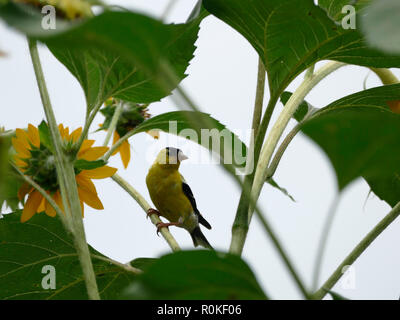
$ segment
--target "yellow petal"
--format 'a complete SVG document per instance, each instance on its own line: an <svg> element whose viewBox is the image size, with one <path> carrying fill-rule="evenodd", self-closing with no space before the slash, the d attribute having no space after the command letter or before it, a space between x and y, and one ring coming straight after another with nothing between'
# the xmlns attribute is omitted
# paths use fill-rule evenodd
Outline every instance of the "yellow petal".
<svg viewBox="0 0 400 320"><path fill-rule="evenodd" d="M80 155L87 151L95 142L95 140L84 140L84 142L83 142L80 150L78 154L78 159L80 156Z"/></svg>
<svg viewBox="0 0 400 320"><path fill-rule="evenodd" d="M56 215L56 212L54 208L50 204L47 200L45 203L45 212L48 216L53 217L57 216Z"/></svg>
<svg viewBox="0 0 400 320"><path fill-rule="evenodd" d="M31 193L30 194L26 203L24 207L23 212L21 216L21 222L25 222L32 218L35 213L36 213L38 208L41 203L43 198L41 194L37 191L36 190Z"/></svg>
<svg viewBox="0 0 400 320"><path fill-rule="evenodd" d="M37 210L37 213L44 212L45 210L45 202L46 202L44 197L43 197L41 202Z"/></svg>
<svg viewBox="0 0 400 320"><path fill-rule="evenodd" d="M75 130L71 133L71 139L73 142L77 142L82 133L82 128L79 128Z"/></svg>
<svg viewBox="0 0 400 320"><path fill-rule="evenodd" d="M76 181L79 187L88 191L89 192L96 194L97 194L97 190L96 190L95 186L91 180L86 178L80 174L76 176Z"/></svg>
<svg viewBox="0 0 400 320"><path fill-rule="evenodd" d="M28 132L30 141L32 144L33 145L38 148L40 147L40 139L39 132L37 128L31 124L28 124Z"/></svg>
<svg viewBox="0 0 400 320"><path fill-rule="evenodd" d="M20 129L16 129L16 134L17 140L21 142L21 143L26 149L30 149L29 143L29 139L28 135L25 130Z"/></svg>
<svg viewBox="0 0 400 320"><path fill-rule="evenodd" d="M119 133L118 135L117 131L114 131L113 141L113 145L117 143L116 142L120 139ZM117 148L112 154L113 155L117 154L119 151L121 147Z"/></svg>
<svg viewBox="0 0 400 320"><path fill-rule="evenodd" d="M94 161L98 159L104 155L108 150L110 148L106 147L93 147L89 149L88 149L84 152L79 154L79 159L82 159L90 161Z"/></svg>
<svg viewBox="0 0 400 320"><path fill-rule="evenodd" d="M23 142L16 138L12 138L12 143L14 148L17 152L19 157L22 158L28 158L30 157L30 153L29 149L26 148Z"/></svg>
<svg viewBox="0 0 400 320"><path fill-rule="evenodd" d="M86 178L91 179L102 179L110 177L114 175L117 171L117 169L112 167L106 166L105 166L91 170L83 170L80 174Z"/></svg>
<svg viewBox="0 0 400 320"><path fill-rule="evenodd" d="M97 195L97 194L92 193L82 188L78 188L78 191L80 200L84 202L91 207L95 209L101 210L104 209L103 205Z"/></svg>
<svg viewBox="0 0 400 320"><path fill-rule="evenodd" d="M131 157L130 146L129 142L126 139L122 144L120 149L120 153L121 159L126 170L126 167L127 169Z"/></svg>
<svg viewBox="0 0 400 320"><path fill-rule="evenodd" d="M30 193L33 189L30 184L24 182L18 191L18 197L21 202L24 198L25 198L26 194Z"/></svg>

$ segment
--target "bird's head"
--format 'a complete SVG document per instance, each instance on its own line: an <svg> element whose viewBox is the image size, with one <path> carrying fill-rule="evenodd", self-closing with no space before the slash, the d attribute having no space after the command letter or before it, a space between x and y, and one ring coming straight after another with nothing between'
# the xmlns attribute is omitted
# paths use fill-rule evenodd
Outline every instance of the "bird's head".
<svg viewBox="0 0 400 320"><path fill-rule="evenodd" d="M172 168L174 167L178 168L181 162L182 161L188 159L188 157L179 149L171 147L167 147L167 148L162 149L157 156L156 161L156 163L167 166Z"/></svg>

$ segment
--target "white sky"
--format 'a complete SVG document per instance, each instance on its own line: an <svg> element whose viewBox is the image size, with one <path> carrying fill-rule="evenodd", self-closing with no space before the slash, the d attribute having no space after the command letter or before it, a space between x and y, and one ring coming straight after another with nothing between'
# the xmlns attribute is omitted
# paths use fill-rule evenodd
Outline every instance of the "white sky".
<svg viewBox="0 0 400 320"><path fill-rule="evenodd" d="M283 158L275 176L276 181L293 195L297 202L293 203L286 196L266 185L260 197L260 204L308 286L311 285L313 265L323 223L337 191L335 175L326 155L306 137L299 135L293 141ZM224 23L211 16L202 22L195 56L188 70L189 76L183 82L183 86L203 111L209 113L243 138L242 134L250 127L255 93L257 58L255 51L241 35ZM108 180L95 183L105 208L104 212L85 208L85 226L89 243L97 250L118 261L126 262L139 257L155 257L169 252L169 248L162 238L156 236L155 228L138 205L112 181ZM0 48L8 53L8 57L0 59L0 89L2 105L0 123L8 129L26 126L28 122L38 125L44 117L25 38L0 23ZM181 171L194 192L200 211L214 228L203 232L214 247L224 251L228 251L231 235L231 229L240 193L233 181L218 165L193 164L188 161L181 166ZM369 191L368 185L360 179L346 188L342 195L325 256L321 279L325 280L349 252L376 223L390 210L389 206L373 195L364 203ZM400 294L400 254L398 248L400 225L398 220L386 230L355 263L355 284L353 289L339 283L333 290L351 299L398 299ZM253 269L263 288L275 299L295 299L301 297L258 221L253 219L243 256ZM44 47L40 52L51 98L58 120L73 129L83 125L85 106L84 96L78 82ZM151 202L145 185L145 177L152 160L147 155L166 146L165 135L158 141L151 140L145 133L131 138L132 160L128 170L123 170L119 156L113 158L110 164L120 169L119 174L125 178ZM315 106L322 107L343 96L362 90L362 83L369 70L359 67L347 66L324 80L306 99ZM168 2L164 0L109 1L158 17ZM167 21L183 22L195 4L195 0L180 0ZM150 106L150 113L155 115L176 109L169 97ZM192 241L185 230L171 227L171 231L183 248L192 249ZM185 150L200 147L179 138L173 145ZM380 85L378 79L372 74L368 80L368 87ZM99 146L104 138L104 133L91 134ZM301 74L288 89L294 90L303 78ZM93 132L102 121L100 115L93 126ZM282 107L279 103L273 121ZM266 101L268 101L268 88L266 88Z"/></svg>

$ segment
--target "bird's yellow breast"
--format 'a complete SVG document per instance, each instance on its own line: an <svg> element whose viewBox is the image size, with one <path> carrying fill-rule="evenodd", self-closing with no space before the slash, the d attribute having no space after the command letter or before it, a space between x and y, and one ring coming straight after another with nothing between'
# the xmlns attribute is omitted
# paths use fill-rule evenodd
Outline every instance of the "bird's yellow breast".
<svg viewBox="0 0 400 320"><path fill-rule="evenodd" d="M152 165L146 178L146 182L152 202L153 202L160 214L171 222L177 222L181 217L182 223L193 213L193 209L189 200L183 192L182 187L182 180L181 176L177 170L170 170L158 165Z"/></svg>

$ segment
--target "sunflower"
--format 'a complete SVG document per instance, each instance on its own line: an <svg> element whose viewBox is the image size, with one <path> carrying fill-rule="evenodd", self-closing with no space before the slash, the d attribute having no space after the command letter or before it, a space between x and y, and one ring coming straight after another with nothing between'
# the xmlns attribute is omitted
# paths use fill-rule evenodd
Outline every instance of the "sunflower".
<svg viewBox="0 0 400 320"><path fill-rule="evenodd" d="M150 117L148 112L147 105L142 105L128 102L124 102L122 112L119 118L113 138L113 145L122 137ZM100 124L100 130L108 130L115 112L117 104L121 103L121 101L117 99L111 98L106 101L105 107L99 111L105 116L105 120L103 124ZM128 167L131 157L130 144L128 140L125 140L120 147L115 150L112 155L119 153L125 169ZM153 138L158 139L159 133L155 130L151 130L146 133L151 135Z"/></svg>
<svg viewBox="0 0 400 320"><path fill-rule="evenodd" d="M45 139L39 133L39 129L29 123L28 130L16 129L16 137L11 140L16 153L14 156L14 162L24 174L30 177L48 193L63 211L63 208L56 170L54 156L47 146ZM110 177L116 173L117 169L105 165L94 169L88 170L79 169L75 165L75 172L81 206L83 216L84 208L84 203L95 209L99 210L104 209L103 205L97 194L97 191L91 179L102 179ZM21 222L27 221L36 213L44 212L49 216L53 217L57 214L54 209L44 197L36 190L27 184L23 184L18 192L18 196L21 201L28 195L21 218ZM94 161L98 159L108 151L108 147L93 147L95 140L84 140L84 141L77 155L78 160ZM59 129L62 139L64 149L72 148L82 133L82 128L77 129L69 134L69 128L60 124Z"/></svg>

